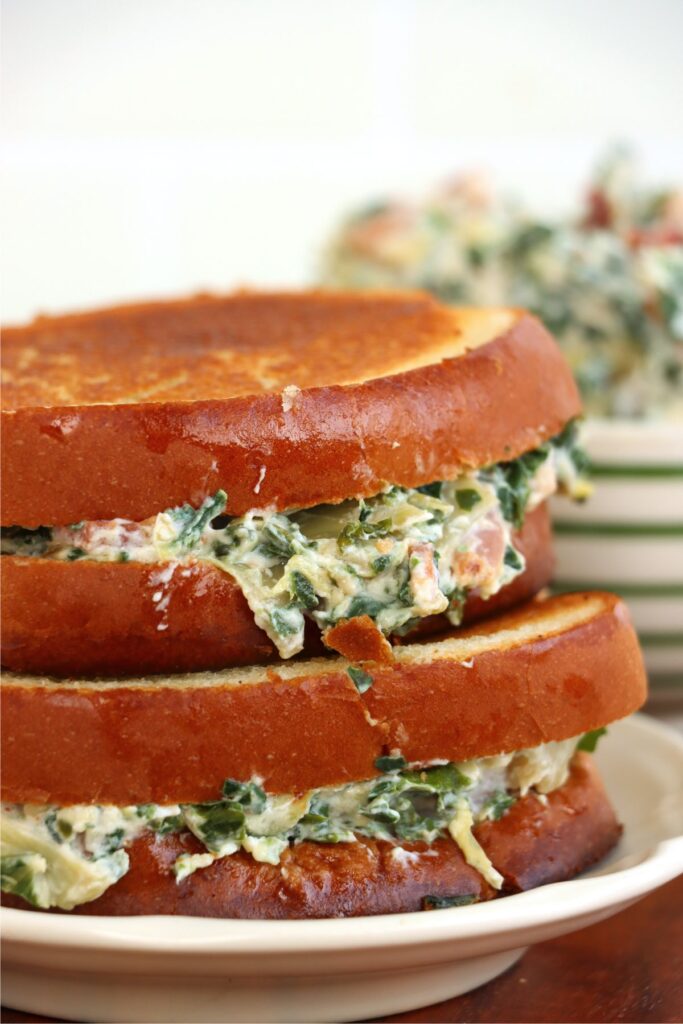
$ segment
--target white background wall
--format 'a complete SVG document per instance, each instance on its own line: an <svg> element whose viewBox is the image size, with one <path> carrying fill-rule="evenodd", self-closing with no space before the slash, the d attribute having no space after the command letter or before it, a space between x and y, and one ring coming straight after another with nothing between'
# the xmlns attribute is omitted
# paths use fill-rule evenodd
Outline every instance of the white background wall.
<svg viewBox="0 0 683 1024"><path fill-rule="evenodd" d="M550 206L568 205L603 142L620 137L636 141L650 176L683 180L683 0L3 0L2 308L5 322L21 320L40 310L58 310L131 297L251 284L297 284L311 278L321 243L348 204L389 193L419 191L464 166L493 165L502 184Z"/></svg>

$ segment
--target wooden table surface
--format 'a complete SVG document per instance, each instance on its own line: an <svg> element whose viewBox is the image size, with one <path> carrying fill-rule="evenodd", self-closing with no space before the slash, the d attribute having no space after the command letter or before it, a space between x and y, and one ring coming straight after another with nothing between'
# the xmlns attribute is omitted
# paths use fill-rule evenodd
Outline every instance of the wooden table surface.
<svg viewBox="0 0 683 1024"><path fill-rule="evenodd" d="M683 876L606 922L532 948L520 962L502 976L475 991L440 1004L382 1019L394 1022L528 1022L592 1022L680 1022L683 1018ZM3 1022L38 1022L54 1020L5 1009L0 1018Z"/></svg>

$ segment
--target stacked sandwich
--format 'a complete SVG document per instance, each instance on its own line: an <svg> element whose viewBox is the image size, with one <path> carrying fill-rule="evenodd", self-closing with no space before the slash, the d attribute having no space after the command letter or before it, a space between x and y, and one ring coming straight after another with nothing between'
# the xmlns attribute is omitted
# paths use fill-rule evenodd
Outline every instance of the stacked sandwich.
<svg viewBox="0 0 683 1024"><path fill-rule="evenodd" d="M223 917L317 917L415 910L483 900L572 876L608 853L621 831L590 757L599 733L642 703L646 689L638 645L622 604L609 594L535 598L552 577L552 553L546 501L557 489L580 499L587 490L574 421L580 410L572 375L540 322L515 310L452 310L421 294L241 293L47 319L4 332L2 523L3 680L2 901L13 906L99 914L179 913Z"/></svg>

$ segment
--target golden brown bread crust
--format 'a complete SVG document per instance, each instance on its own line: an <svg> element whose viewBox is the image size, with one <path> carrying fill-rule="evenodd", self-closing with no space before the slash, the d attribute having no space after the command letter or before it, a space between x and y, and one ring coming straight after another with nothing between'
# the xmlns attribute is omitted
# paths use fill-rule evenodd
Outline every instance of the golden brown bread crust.
<svg viewBox="0 0 683 1024"><path fill-rule="evenodd" d="M300 389L355 383L439 360L441 354L476 344L484 324L484 340L491 340L516 318L513 310L453 311L424 292L384 290L366 293L317 290L285 293L242 290L225 296L203 295L168 301L139 303L53 317L41 316L27 326L3 330L3 409L188 401L231 398L279 391L295 383Z"/></svg>
<svg viewBox="0 0 683 1024"><path fill-rule="evenodd" d="M0 561L0 610L3 666L17 672L63 676L116 676L211 670L237 665L259 664L277 660L277 651L264 632L258 628L240 589L231 576L210 565L193 564L175 571L163 590L170 598L163 618L164 630L158 630L161 618L151 596L159 587L159 566L134 563L61 562L33 557L1 556ZM474 621L529 598L549 583L553 567L552 540L548 513L545 504L529 515L514 541L527 559L527 570L487 602L472 595L466 609L466 621ZM311 623L307 631L306 654L324 653L317 628ZM448 629L447 619L440 615L422 627L422 632ZM367 646L363 657L353 655L351 660L378 660Z"/></svg>
<svg viewBox="0 0 683 1024"><path fill-rule="evenodd" d="M397 648L393 664L372 666L373 686L360 695L346 671L346 661L334 658L203 677L75 683L5 677L2 688L2 799L12 803L175 803L215 799L224 779L260 777L271 792L297 792L374 776L377 756L398 748L411 763L440 759L460 761L572 737L632 713L646 697L646 681L639 646L624 605L613 595L593 594L555 596L435 643Z"/></svg>
<svg viewBox="0 0 683 1024"><path fill-rule="evenodd" d="M537 319L518 311L451 311L423 295L308 294L296 296L247 296L164 304L47 321L5 333L5 349L14 376L29 383L5 388L2 458L2 523L30 527L118 517L139 521L184 501L197 504L220 487L228 491L228 512L239 515L254 507L286 509L376 494L388 482L412 487L519 455L558 433L581 409L571 372L554 341ZM472 324L477 318L511 325L490 341L453 358L443 358L457 336L457 322ZM36 380L52 380L44 368L64 350L81 361L60 401L58 387L45 394ZM204 378L203 365L220 381L215 350L229 354L227 390L214 392ZM245 369L262 358L260 339L274 393L265 393ZM175 359L185 379L190 372L203 382L198 392L185 382L178 395L172 386ZM167 348L170 362L161 387L153 368ZM127 375L131 368L153 388L141 395ZM102 397L90 382L98 370L108 382ZM292 400L282 394L283 383L304 385ZM112 376L123 375L123 396L112 390ZM430 351L431 365L418 366L423 350ZM36 363L19 368L33 347ZM237 350L241 369L232 365ZM199 347L202 362L192 361ZM124 404L93 404L113 400Z"/></svg>
<svg viewBox="0 0 683 1024"><path fill-rule="evenodd" d="M348 619L342 620L324 632L322 637L325 644L329 649L338 653L353 663L380 662L388 664L393 661L393 648L369 615L363 615Z"/></svg>
<svg viewBox="0 0 683 1024"><path fill-rule="evenodd" d="M418 842L405 845L417 857L403 858L389 843L360 838L356 844L323 845L306 842L284 851L280 867L258 863L242 852L214 863L177 885L171 869L176 856L184 852L199 852L203 849L189 834L154 839L140 838L130 848L130 872L95 901L78 907L70 913L97 915L177 914L232 918L306 918L352 916L421 910L424 896L474 895L485 901L497 895L475 870L466 864L458 847L449 839L438 840L430 847ZM511 893L570 878L602 858L617 843L621 830L596 770L587 755L576 756L568 783L548 796L547 806L531 795L519 800L501 821L482 823L474 832L505 881L503 893ZM3 904L32 910L18 897L2 896Z"/></svg>

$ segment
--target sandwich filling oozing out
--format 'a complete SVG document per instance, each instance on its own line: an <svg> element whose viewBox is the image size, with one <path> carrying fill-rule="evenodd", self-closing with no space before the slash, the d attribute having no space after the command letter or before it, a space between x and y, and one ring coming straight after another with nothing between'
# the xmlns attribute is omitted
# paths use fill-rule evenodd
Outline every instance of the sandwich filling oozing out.
<svg viewBox="0 0 683 1024"><path fill-rule="evenodd" d="M2 554L56 559L160 563L151 598L160 614L158 630L166 630L165 614L170 598L168 587L176 570L187 571L187 563L209 563L230 574L239 585L258 624L274 643L281 657L288 658L303 650L305 618L309 615L323 631L341 620L367 614L385 635L408 632L422 617L445 613L454 626L460 623L467 594L474 592L487 599L525 570L525 559L513 543L512 531L521 526L526 515L559 489L580 500L590 492L585 478L586 458L577 443L576 424L571 422L559 436L516 459L415 489L391 486L374 498L283 513L260 509L235 518L223 514L228 496L220 490L197 508L187 505L165 511L142 523L118 519L28 530L14 526L3 530Z"/></svg>
<svg viewBox="0 0 683 1024"><path fill-rule="evenodd" d="M69 909L94 900L129 871L128 844L143 834L192 833L204 848L204 852L180 854L173 866L177 882L242 849L256 860L277 866L288 845L308 841L318 843L354 843L357 835L388 841L396 847L391 855L409 860L413 854L401 845L418 841L429 844L450 834L465 858L494 888L501 889L503 879L471 832L476 823L501 818L518 798L534 792L540 800L566 782L572 758L577 749L593 750L601 730L584 736L461 763L435 762L425 766L408 766L400 755L378 758L380 775L365 781L313 790L299 796L267 794L257 780L224 782L222 798L208 803L163 806L149 804L120 807L108 805L50 806L6 804L2 806L1 890L19 896L36 907Z"/></svg>

